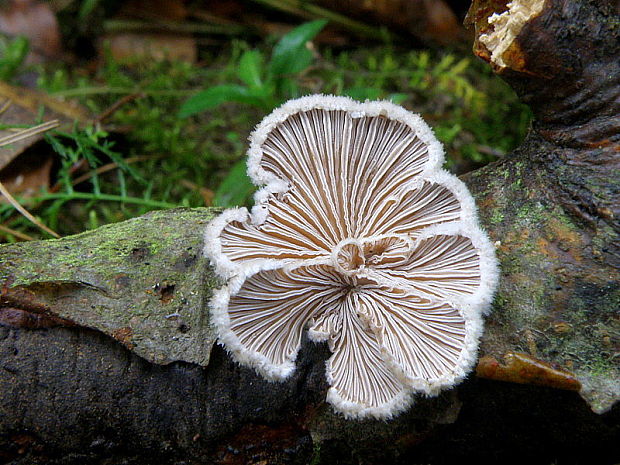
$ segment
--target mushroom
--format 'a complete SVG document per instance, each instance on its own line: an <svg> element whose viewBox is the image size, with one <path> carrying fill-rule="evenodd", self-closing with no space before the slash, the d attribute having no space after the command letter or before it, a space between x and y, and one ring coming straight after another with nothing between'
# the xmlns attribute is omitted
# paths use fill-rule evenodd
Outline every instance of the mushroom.
<svg viewBox="0 0 620 465"><path fill-rule="evenodd" d="M389 418L409 407L415 392L433 395L465 378L475 361L478 339L482 330L482 315L489 307L499 274L493 247L479 226L473 199L462 182L441 168L444 150L423 120L401 107L386 101L360 103L344 97L317 95L289 101L264 119L250 137L248 172L254 183L262 187L255 195L255 205L250 212L244 208L226 210L207 226L204 252L227 284L215 292L211 302L212 319L221 343L241 365L252 367L269 380L285 380L294 370L296 357L306 330L310 341L327 342L332 354L326 364L329 403L347 418Z"/></svg>

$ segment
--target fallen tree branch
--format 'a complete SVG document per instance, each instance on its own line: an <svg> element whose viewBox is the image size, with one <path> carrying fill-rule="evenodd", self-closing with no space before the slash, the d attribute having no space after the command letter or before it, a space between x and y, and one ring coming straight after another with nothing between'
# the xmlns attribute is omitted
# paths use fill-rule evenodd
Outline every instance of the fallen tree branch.
<svg viewBox="0 0 620 465"><path fill-rule="evenodd" d="M325 407L324 348L303 346L295 375L284 383L270 384L248 369L237 367L215 343L206 304L213 289L219 285L201 254L204 227L214 214L210 209L178 209L161 211L68 238L0 246L0 452L0 456L26 464L35 460L60 461L72 455L101 462L107 457L132 463L190 460L208 463L287 463L300 456L300 462L327 463L338 453L359 461L408 459L450 464L450 458L507 456L517 450L538 460L577 459L595 449L611 462L620 430L619 387L619 296L617 191L618 135L618 26L610 2L548 0L524 22L494 56L492 49L499 41L476 42L476 50L531 104L537 120L522 147L502 160L464 177L476 198L482 222L496 244L502 269L500 287L482 339L478 376L511 382L504 383L475 379L434 399L420 399L410 411L391 422L346 422ZM478 27L477 37L491 33L507 19L488 21L492 12L512 14L501 2L479 0L469 14ZM488 434L509 430L510 442L488 444ZM578 390L598 417L572 390ZM517 423L507 427L506 415Z"/></svg>

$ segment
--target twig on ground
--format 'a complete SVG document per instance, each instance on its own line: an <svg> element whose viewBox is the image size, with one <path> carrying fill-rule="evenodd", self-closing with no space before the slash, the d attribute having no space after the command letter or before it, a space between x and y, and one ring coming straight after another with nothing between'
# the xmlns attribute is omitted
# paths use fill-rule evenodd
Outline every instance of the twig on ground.
<svg viewBox="0 0 620 465"><path fill-rule="evenodd" d="M5 196L11 205L25 217L42 230L46 232L56 238L60 238L61 236L52 230L36 218L25 209L10 193L0 181L0 193Z"/></svg>
<svg viewBox="0 0 620 465"><path fill-rule="evenodd" d="M71 184L75 186L89 179L95 175L103 174L104 173L119 168L118 164L114 162L103 165L95 170L90 171L74 179ZM137 156L128 158L123 161L128 164L147 160L151 159L155 159L163 157L163 155L153 155L149 156ZM57 192L60 187L58 183L50 189L50 192Z"/></svg>
<svg viewBox="0 0 620 465"><path fill-rule="evenodd" d="M100 123L104 121L114 114L120 108L124 105L134 100L145 97L147 95L143 92L138 92L131 94L127 95L117 100L116 102L106 109L99 115L93 120Z"/></svg>
<svg viewBox="0 0 620 465"><path fill-rule="evenodd" d="M30 241L35 240L34 238L24 233L15 230L0 224L0 231L14 236L18 238L23 240Z"/></svg>
<svg viewBox="0 0 620 465"><path fill-rule="evenodd" d="M37 125L30 128L21 130L13 134L0 138L0 147L14 143L21 140L47 131L54 128L58 127L60 124L59 120L53 120L48 122Z"/></svg>

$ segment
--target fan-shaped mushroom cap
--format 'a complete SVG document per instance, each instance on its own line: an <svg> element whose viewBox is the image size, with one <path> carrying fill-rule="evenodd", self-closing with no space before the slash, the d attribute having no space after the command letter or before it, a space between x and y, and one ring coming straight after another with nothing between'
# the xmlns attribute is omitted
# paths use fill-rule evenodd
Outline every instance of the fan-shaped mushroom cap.
<svg viewBox="0 0 620 465"><path fill-rule="evenodd" d="M227 210L207 226L205 250L220 275L228 279L227 285L216 292L210 305L220 341L238 362L254 368L271 381L289 377L305 330L312 341L326 341L334 355L327 361L328 401L346 416L388 418L408 407L415 391L433 394L462 380L475 361L478 338L482 329L482 314L489 306L497 282L497 268L493 247L478 225L473 199L459 179L441 169L444 150L421 118L389 102L359 103L347 98L317 95L290 101L265 118L250 137L248 172L259 189L251 214L244 208Z"/></svg>

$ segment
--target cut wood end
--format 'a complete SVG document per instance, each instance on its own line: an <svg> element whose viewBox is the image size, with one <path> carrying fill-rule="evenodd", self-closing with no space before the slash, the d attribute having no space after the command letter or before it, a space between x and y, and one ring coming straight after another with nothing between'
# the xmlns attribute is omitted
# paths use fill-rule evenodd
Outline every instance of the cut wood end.
<svg viewBox="0 0 620 465"><path fill-rule="evenodd" d="M474 45L474 50L477 55L494 65L500 71L505 68L520 70L524 67L518 51L519 48L515 41L525 24L542 12L546 0L514 0L507 3L503 12L498 11L499 5L494 1L478 0L472 5L466 22L475 24L477 40Z"/></svg>

